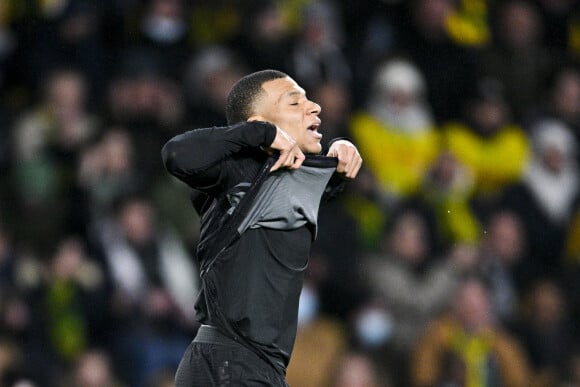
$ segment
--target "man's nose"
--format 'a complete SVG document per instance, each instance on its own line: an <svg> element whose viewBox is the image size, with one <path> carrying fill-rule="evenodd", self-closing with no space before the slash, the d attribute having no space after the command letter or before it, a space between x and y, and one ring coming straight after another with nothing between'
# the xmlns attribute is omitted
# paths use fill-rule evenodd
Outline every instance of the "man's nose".
<svg viewBox="0 0 580 387"><path fill-rule="evenodd" d="M309 114L320 114L321 110L321 106L318 104L310 100L311 106L309 106Z"/></svg>

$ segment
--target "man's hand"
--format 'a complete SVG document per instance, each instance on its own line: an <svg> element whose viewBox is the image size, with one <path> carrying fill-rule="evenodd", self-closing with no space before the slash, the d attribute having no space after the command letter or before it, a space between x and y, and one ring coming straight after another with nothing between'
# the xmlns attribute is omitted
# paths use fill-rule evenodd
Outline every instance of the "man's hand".
<svg viewBox="0 0 580 387"><path fill-rule="evenodd" d="M293 138L287 133L278 127L277 130L276 137L268 149L279 152L279 157L275 164L271 168L271 172L281 168L298 169L302 164L305 158L304 154L300 149Z"/></svg>
<svg viewBox="0 0 580 387"><path fill-rule="evenodd" d="M344 140L338 140L332 144L327 155L331 157L337 157L338 161L337 172L343 174L346 178L353 179L357 176L362 164L362 159L356 147L351 142Z"/></svg>

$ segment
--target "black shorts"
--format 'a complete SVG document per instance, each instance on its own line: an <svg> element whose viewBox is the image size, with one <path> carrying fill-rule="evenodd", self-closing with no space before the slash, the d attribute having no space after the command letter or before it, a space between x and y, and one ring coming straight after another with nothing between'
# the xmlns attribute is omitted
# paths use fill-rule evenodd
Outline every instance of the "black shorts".
<svg viewBox="0 0 580 387"><path fill-rule="evenodd" d="M188 347L178 367L175 378L175 387L192 387L253 386L288 387L284 377L269 364L255 353L237 342L227 340L206 340L199 334ZM199 329L205 329L210 328L205 326Z"/></svg>

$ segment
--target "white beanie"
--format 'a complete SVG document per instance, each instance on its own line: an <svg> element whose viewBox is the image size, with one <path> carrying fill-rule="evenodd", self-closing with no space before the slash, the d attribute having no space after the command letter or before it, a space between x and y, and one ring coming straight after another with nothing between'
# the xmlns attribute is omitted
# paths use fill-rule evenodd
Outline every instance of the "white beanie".
<svg viewBox="0 0 580 387"><path fill-rule="evenodd" d="M536 152L541 153L550 148L555 148L568 157L574 157L576 153L577 143L571 131L565 124L558 120L550 119L546 119L535 124L532 128L532 141Z"/></svg>
<svg viewBox="0 0 580 387"><path fill-rule="evenodd" d="M389 93L397 91L415 95L423 94L425 90L425 82L423 76L414 64L404 59L393 59L379 68L376 74L374 85L377 89Z"/></svg>

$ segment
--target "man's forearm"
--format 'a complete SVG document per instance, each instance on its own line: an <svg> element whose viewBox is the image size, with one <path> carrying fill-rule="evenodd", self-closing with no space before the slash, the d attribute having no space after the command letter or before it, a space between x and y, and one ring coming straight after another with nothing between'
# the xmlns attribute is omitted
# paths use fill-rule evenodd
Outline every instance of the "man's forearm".
<svg viewBox="0 0 580 387"><path fill-rule="evenodd" d="M245 148L250 147L269 146L276 135L276 129L273 125L262 122L245 122L226 127L218 127L193 130L176 136L166 143L162 150L163 163L170 173L194 188L202 186L207 186L218 179L220 171L220 164L223 160Z"/></svg>

